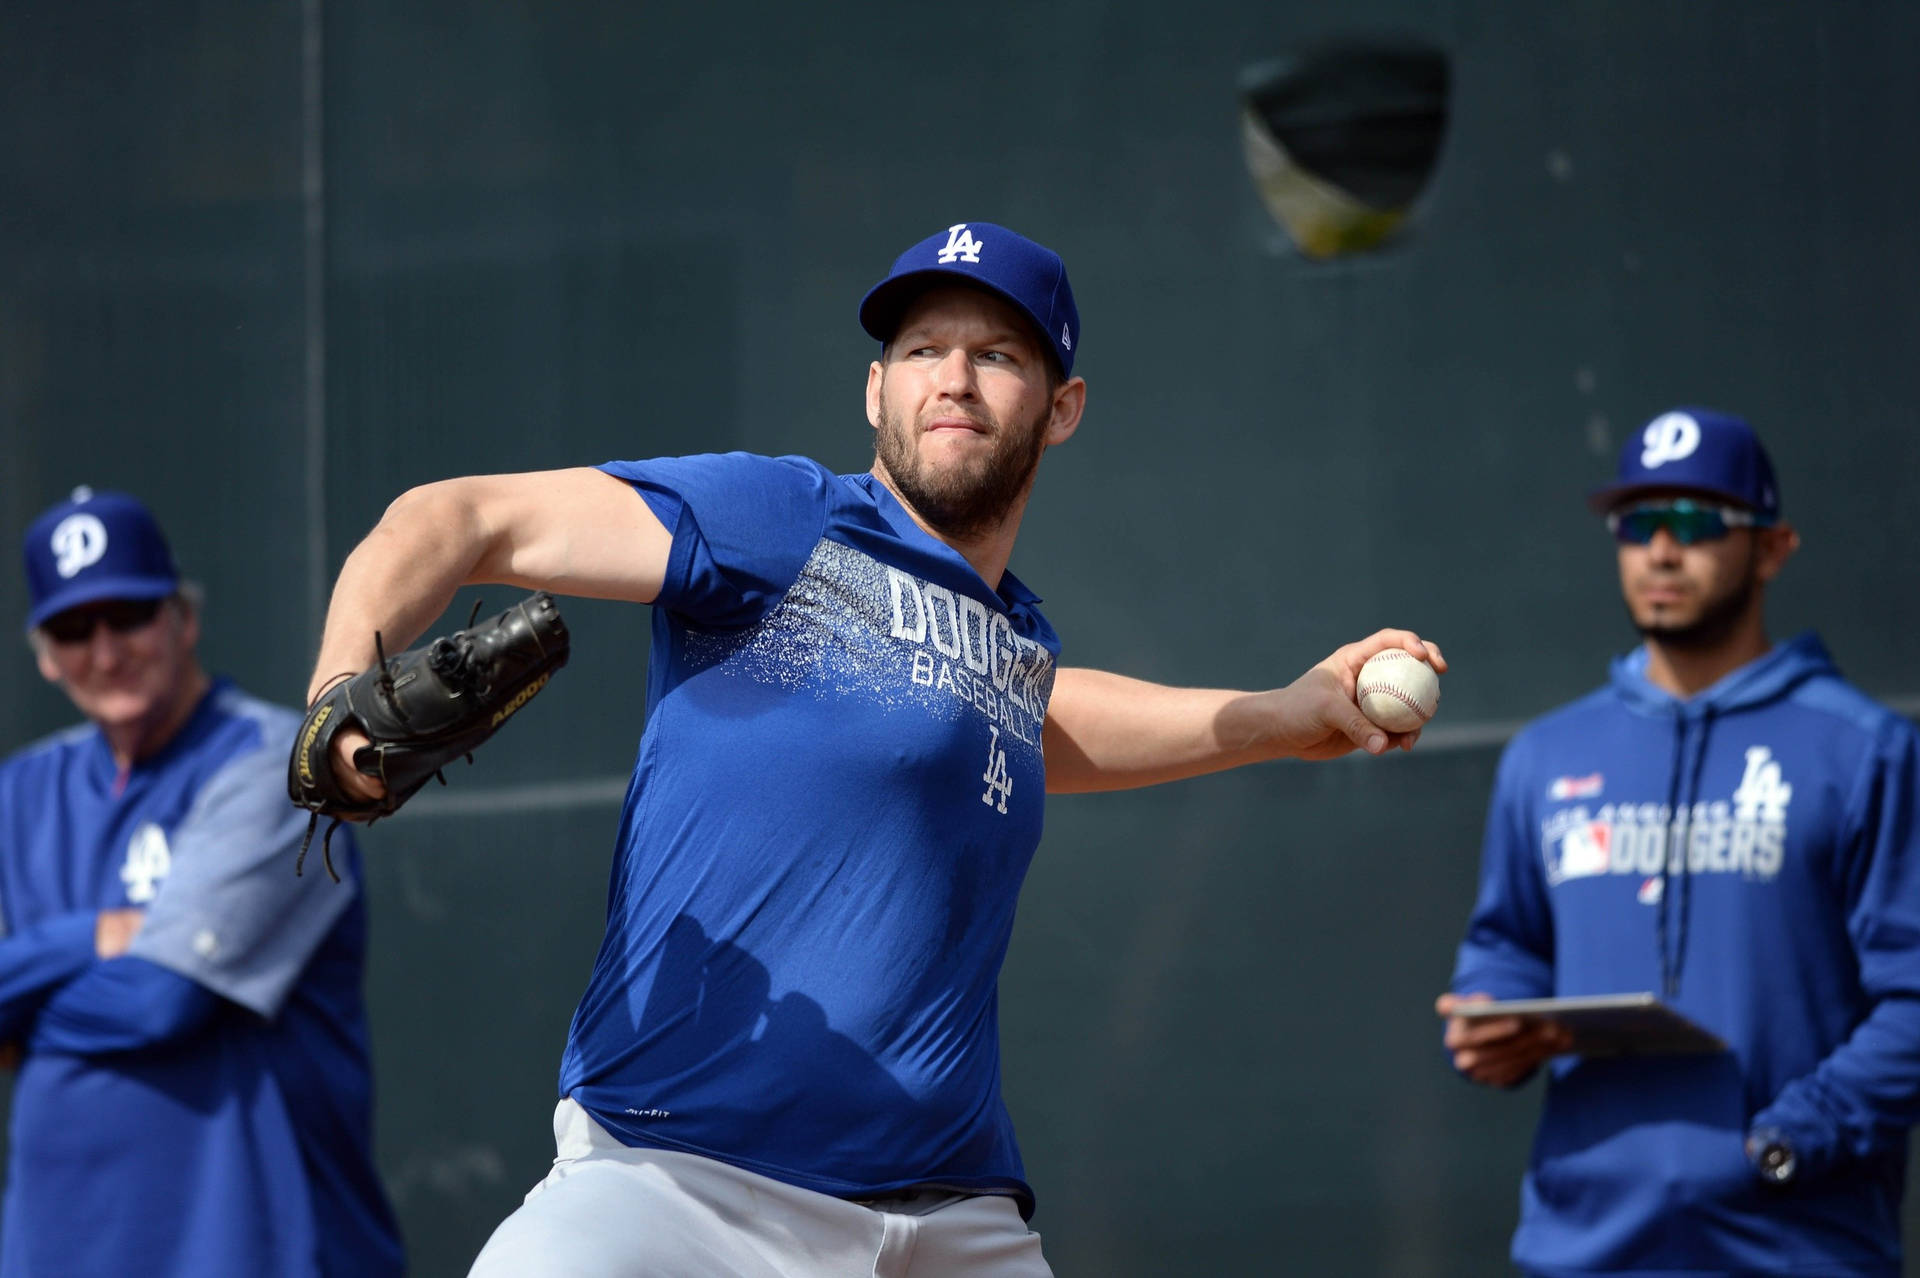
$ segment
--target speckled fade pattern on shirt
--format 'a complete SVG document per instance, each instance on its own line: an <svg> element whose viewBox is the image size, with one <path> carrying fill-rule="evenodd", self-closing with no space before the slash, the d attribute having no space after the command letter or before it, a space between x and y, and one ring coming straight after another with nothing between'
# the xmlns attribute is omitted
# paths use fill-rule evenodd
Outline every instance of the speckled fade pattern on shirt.
<svg viewBox="0 0 1920 1278"><path fill-rule="evenodd" d="M735 673L821 700L855 696L890 707L916 705L945 722L970 713L1001 727L1002 748L1037 751L1055 671L1052 655L1038 644L1014 634L1005 616L972 598L880 562L854 548L822 538L784 598L760 624L738 631L689 630L685 654L690 666L701 669L729 660Z"/></svg>

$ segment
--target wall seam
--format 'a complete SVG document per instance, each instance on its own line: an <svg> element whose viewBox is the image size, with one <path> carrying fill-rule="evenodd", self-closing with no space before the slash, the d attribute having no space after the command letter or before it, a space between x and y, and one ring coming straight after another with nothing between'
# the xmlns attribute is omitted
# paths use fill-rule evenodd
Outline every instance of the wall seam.
<svg viewBox="0 0 1920 1278"><path fill-rule="evenodd" d="M327 541L327 503L326 193L324 153L323 38L323 0L302 0L302 182L304 293L304 403L306 539L306 616L316 649L324 617L329 583Z"/></svg>
<svg viewBox="0 0 1920 1278"><path fill-rule="evenodd" d="M420 795L401 811L419 818L459 817L570 810L618 805L624 798L631 778L626 775L607 775L560 782L539 782L492 787L464 792L456 790ZM1528 720L1496 720L1437 726L1426 729L1414 751L1420 754L1453 753L1501 748ZM1881 703L1910 719L1920 720L1920 695L1890 698Z"/></svg>

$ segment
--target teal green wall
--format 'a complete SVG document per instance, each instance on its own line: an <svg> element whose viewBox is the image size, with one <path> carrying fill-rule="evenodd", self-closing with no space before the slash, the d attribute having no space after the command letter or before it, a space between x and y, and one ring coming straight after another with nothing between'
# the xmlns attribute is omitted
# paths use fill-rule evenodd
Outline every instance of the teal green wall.
<svg viewBox="0 0 1920 1278"><path fill-rule="evenodd" d="M1137 794L1055 801L1002 984L1006 1084L1061 1275L1499 1273L1537 1096L1480 1093L1443 1068L1430 1012L1470 900L1485 791L1507 727L1587 688L1627 645L1606 544L1578 501L1634 424L1679 401L1746 411L1772 444L1805 546L1772 599L1778 631L1817 625L1860 684L1911 709L1916 461L1915 76L1920 10L1904 4L1638 0L1271 3L860 6L370 3L360 0L0 6L0 530L10 537L75 482L131 488L153 501L210 597L207 656L255 691L290 702L305 688L323 585L392 496L430 478L719 448L807 452L848 471L868 464L856 299L904 244L961 218L1013 223L1068 255L1085 320L1086 426L1046 462L1014 567L1043 594L1072 660L1178 682L1272 684L1378 624L1415 625L1454 660L1438 725L1415 757L1261 769ZM469 772L368 836L381 1155L422 1274L456 1273L544 1168L557 1056L599 934L619 786L630 764L644 695L646 611L574 604L575 662ZM1235 86L1241 68L1321 37L1386 32L1426 38L1454 59L1453 125L1414 231L1380 256L1314 266L1285 246L1240 161ZM0 745L19 745L70 717L20 651L0 671ZM0 617L25 613L22 582L0 573Z"/></svg>

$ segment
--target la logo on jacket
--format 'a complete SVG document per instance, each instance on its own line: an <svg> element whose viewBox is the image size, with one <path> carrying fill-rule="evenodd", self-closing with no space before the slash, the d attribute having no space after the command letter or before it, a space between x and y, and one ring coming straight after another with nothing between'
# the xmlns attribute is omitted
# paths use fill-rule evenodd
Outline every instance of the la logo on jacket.
<svg viewBox="0 0 1920 1278"><path fill-rule="evenodd" d="M166 879L171 867L170 849L164 831L153 822L145 822L136 828L127 845L126 857L119 875L126 887L127 899L134 904L143 905L153 900L161 880Z"/></svg>

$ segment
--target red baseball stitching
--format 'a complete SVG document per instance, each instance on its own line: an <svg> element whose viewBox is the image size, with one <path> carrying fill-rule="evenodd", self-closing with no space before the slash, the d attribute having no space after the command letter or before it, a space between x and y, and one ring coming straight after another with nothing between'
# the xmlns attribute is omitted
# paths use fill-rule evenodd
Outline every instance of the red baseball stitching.
<svg viewBox="0 0 1920 1278"><path fill-rule="evenodd" d="M1398 688L1378 685L1363 685L1359 690L1361 696L1378 693L1387 695L1403 703L1423 720L1430 718L1430 712L1422 708L1419 703Z"/></svg>
<svg viewBox="0 0 1920 1278"><path fill-rule="evenodd" d="M1357 688L1358 695L1363 697L1372 693L1382 693L1399 701L1415 713L1423 722L1430 719L1432 712L1423 708L1417 701L1398 688L1385 685L1362 685ZM1412 655L1396 649L1391 649L1376 655L1376 659L1383 657L1393 657L1405 660L1415 660Z"/></svg>

